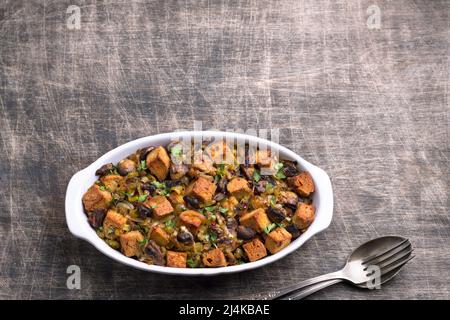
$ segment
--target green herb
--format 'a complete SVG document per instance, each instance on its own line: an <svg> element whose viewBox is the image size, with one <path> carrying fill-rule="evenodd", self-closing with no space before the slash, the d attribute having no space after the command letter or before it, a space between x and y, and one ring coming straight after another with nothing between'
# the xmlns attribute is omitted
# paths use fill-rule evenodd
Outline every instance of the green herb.
<svg viewBox="0 0 450 320"><path fill-rule="evenodd" d="M217 172L218 175L222 177L225 173L225 164L221 163L223 164L219 164Z"/></svg>
<svg viewBox="0 0 450 320"><path fill-rule="evenodd" d="M98 229L98 231L101 231L99 232L103 231L103 226L100 226Z"/></svg>
<svg viewBox="0 0 450 320"><path fill-rule="evenodd" d="M218 237L216 233L211 231L210 230L209 236L209 240L211 243L215 243Z"/></svg>
<svg viewBox="0 0 450 320"><path fill-rule="evenodd" d="M115 232L114 228L110 227L109 227L107 232L108 234L109 235Z"/></svg>
<svg viewBox="0 0 450 320"><path fill-rule="evenodd" d="M138 171L143 171L147 169L146 165L146 161L145 160L141 160L139 165L138 167Z"/></svg>
<svg viewBox="0 0 450 320"><path fill-rule="evenodd" d="M180 144L179 144L175 145L175 146L171 148L171 155L176 158L177 158L181 157L182 151L182 145Z"/></svg>
<svg viewBox="0 0 450 320"><path fill-rule="evenodd" d="M138 199L139 202L143 202L147 199L148 195L149 194L142 194L144 195L140 195L138 198Z"/></svg>
<svg viewBox="0 0 450 320"><path fill-rule="evenodd" d="M273 224L269 224L265 229L264 227L264 232L267 234L269 234L273 229L277 227L278 226L274 223L271 223Z"/></svg>
<svg viewBox="0 0 450 320"><path fill-rule="evenodd" d="M219 208L219 210L222 214L226 214L228 211L228 209L226 208Z"/></svg>
<svg viewBox="0 0 450 320"><path fill-rule="evenodd" d="M216 215L212 214L209 218L209 220L214 221L216 220Z"/></svg>
<svg viewBox="0 0 450 320"><path fill-rule="evenodd" d="M275 175L275 177L279 178L280 179L285 179L286 177L282 170L283 166L283 163L277 163L274 167L277 171Z"/></svg>
<svg viewBox="0 0 450 320"><path fill-rule="evenodd" d="M144 240L139 240L138 242L140 246L144 247L148 242L148 239L146 238L142 239Z"/></svg>
<svg viewBox="0 0 450 320"><path fill-rule="evenodd" d="M272 185L269 181L267 184L266 182L265 189L267 191L273 188L273 183Z"/></svg>
<svg viewBox="0 0 450 320"><path fill-rule="evenodd" d="M280 170L281 171L279 171L275 174L275 178L276 177L280 179L285 179L286 177L284 173Z"/></svg>
<svg viewBox="0 0 450 320"><path fill-rule="evenodd" d="M172 228L176 226L176 222L175 221L171 219L172 220L167 220L165 223L166 226L170 228Z"/></svg>
<svg viewBox="0 0 450 320"><path fill-rule="evenodd" d="M279 171L279 170L283 168L283 163L278 163L274 165L275 170Z"/></svg>
<svg viewBox="0 0 450 320"><path fill-rule="evenodd" d="M197 265L196 261L195 263L194 260L192 258L188 258L190 259L187 259L187 265L191 268L195 268Z"/></svg>
<svg viewBox="0 0 450 320"><path fill-rule="evenodd" d="M214 211L216 208L216 206L208 206L210 207L205 207L204 209L209 212Z"/></svg>
<svg viewBox="0 0 450 320"><path fill-rule="evenodd" d="M102 191L105 191L106 189L106 187L105 186L101 186L98 188Z"/></svg>
<svg viewBox="0 0 450 320"><path fill-rule="evenodd" d="M273 196L271 196L269 202L272 207L276 205L276 198Z"/></svg>
<svg viewBox="0 0 450 320"><path fill-rule="evenodd" d="M153 209L157 208L157 205L152 205L150 206L152 210Z"/></svg>
<svg viewBox="0 0 450 320"><path fill-rule="evenodd" d="M259 174L258 170L255 170L253 174L253 179L255 182L259 182L261 178L260 172Z"/></svg>
<svg viewBox="0 0 450 320"><path fill-rule="evenodd" d="M161 189L166 189L166 187L165 183L162 183L157 181L153 181L152 183L156 188Z"/></svg>

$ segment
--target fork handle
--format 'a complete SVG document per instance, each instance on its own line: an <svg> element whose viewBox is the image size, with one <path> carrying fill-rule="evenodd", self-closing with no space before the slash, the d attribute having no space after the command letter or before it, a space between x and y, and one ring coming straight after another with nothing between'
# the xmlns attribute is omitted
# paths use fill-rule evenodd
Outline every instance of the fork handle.
<svg viewBox="0 0 450 320"><path fill-rule="evenodd" d="M311 285L325 281L329 280L344 279L346 279L345 278L342 271L339 271L331 273L312 278L287 287L276 292L269 297L272 299L279 299L285 295Z"/></svg>
<svg viewBox="0 0 450 320"><path fill-rule="evenodd" d="M304 298L308 296L329 286L339 283L343 281L342 279L337 279L333 280L330 280L317 283L303 288L293 292L292 294L288 294L280 298L280 300L299 300Z"/></svg>

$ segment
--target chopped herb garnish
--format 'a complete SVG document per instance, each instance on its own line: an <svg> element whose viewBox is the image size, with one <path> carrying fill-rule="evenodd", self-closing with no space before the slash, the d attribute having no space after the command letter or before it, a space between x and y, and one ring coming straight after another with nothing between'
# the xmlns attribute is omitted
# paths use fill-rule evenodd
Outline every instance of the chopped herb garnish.
<svg viewBox="0 0 450 320"><path fill-rule="evenodd" d="M139 202L143 202L147 199L148 195L149 194L142 194L144 195L140 195L138 198L138 199Z"/></svg>
<svg viewBox="0 0 450 320"><path fill-rule="evenodd" d="M145 160L141 160L139 165L138 167L138 171L143 171L147 169L146 165L146 161Z"/></svg>
<svg viewBox="0 0 450 320"><path fill-rule="evenodd" d="M278 226L274 223L271 223L273 224L269 224L265 229L264 227L264 232L267 234L269 234L273 229L277 227Z"/></svg>
<svg viewBox="0 0 450 320"><path fill-rule="evenodd" d="M209 220L214 221L216 220L216 215L212 214L209 218Z"/></svg>
<svg viewBox="0 0 450 320"><path fill-rule="evenodd" d="M157 208L157 205L152 205L150 206L152 210L153 209Z"/></svg>
<svg viewBox="0 0 450 320"><path fill-rule="evenodd" d="M171 148L171 155L176 158L177 158L181 157L182 153L182 145L180 144L179 144L175 145L175 146Z"/></svg>
<svg viewBox="0 0 450 320"><path fill-rule="evenodd" d="M228 209L226 208L219 208L219 210L222 214L226 214L228 211Z"/></svg>
<svg viewBox="0 0 450 320"><path fill-rule="evenodd" d="M188 258L190 259L187 259L187 265L191 268L195 268L197 265L198 264L194 262L192 258Z"/></svg>
<svg viewBox="0 0 450 320"><path fill-rule="evenodd" d="M176 222L175 221L171 219L172 220L167 220L165 223L166 226L170 228L172 228L176 226Z"/></svg>
<svg viewBox="0 0 450 320"><path fill-rule="evenodd" d="M110 227L109 227L107 232L108 234L109 235L115 232L114 228Z"/></svg>
<svg viewBox="0 0 450 320"><path fill-rule="evenodd" d="M276 198L273 196L271 196L269 202L272 207L276 205Z"/></svg>
<svg viewBox="0 0 450 320"><path fill-rule="evenodd" d="M280 179L285 179L286 177L282 169L283 167L283 163L276 163L274 167L277 171L274 176Z"/></svg>
<svg viewBox="0 0 450 320"><path fill-rule="evenodd" d="M152 181L152 183L156 188L161 189L165 189L166 187L165 183L163 183L156 181Z"/></svg>
<svg viewBox="0 0 450 320"><path fill-rule="evenodd" d="M261 178L260 172L259 174L258 170L255 170L253 174L253 179L255 182L259 182Z"/></svg>
<svg viewBox="0 0 450 320"><path fill-rule="evenodd" d="M138 241L140 246L144 247L148 242L148 240L149 239L145 238L142 240Z"/></svg>
<svg viewBox="0 0 450 320"><path fill-rule="evenodd" d="M102 191L105 191L106 189L106 187L105 186L101 186L98 188Z"/></svg>
<svg viewBox="0 0 450 320"><path fill-rule="evenodd" d="M269 182L267 182L265 186L265 190L267 191L273 188L274 187L273 184L272 184Z"/></svg>
<svg viewBox="0 0 450 320"><path fill-rule="evenodd" d="M211 243L215 243L217 239L218 236L217 235L215 232L210 231L209 236L209 240Z"/></svg>
<svg viewBox="0 0 450 320"><path fill-rule="evenodd" d="M216 206L208 206L210 207L205 207L204 209L209 212L214 211L216 208Z"/></svg>

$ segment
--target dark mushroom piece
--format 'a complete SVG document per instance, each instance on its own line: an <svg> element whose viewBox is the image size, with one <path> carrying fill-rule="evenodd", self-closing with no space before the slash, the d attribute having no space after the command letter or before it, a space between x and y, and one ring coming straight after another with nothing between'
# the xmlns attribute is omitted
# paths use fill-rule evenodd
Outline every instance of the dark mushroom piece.
<svg viewBox="0 0 450 320"><path fill-rule="evenodd" d="M226 221L226 226L230 234L234 235L235 237L237 234L238 223L237 220L235 218L229 217Z"/></svg>
<svg viewBox="0 0 450 320"><path fill-rule="evenodd" d="M88 220L91 226L96 229L102 226L104 218L105 218L106 214L105 210L103 209L96 209L88 215Z"/></svg>
<svg viewBox="0 0 450 320"><path fill-rule="evenodd" d="M194 238L192 234L186 229L187 230L182 230L178 233L177 238L177 240L181 243L185 245L189 245L194 243Z"/></svg>
<svg viewBox="0 0 450 320"><path fill-rule="evenodd" d="M155 192L157 188L154 184L150 183L144 183L141 188L145 191L145 190L149 192L151 195Z"/></svg>
<svg viewBox="0 0 450 320"><path fill-rule="evenodd" d="M139 203L138 206L138 211L140 218L144 219L151 216L152 212L152 210L145 205L141 203Z"/></svg>
<svg viewBox="0 0 450 320"><path fill-rule="evenodd" d="M249 240L253 238L254 237L256 233L255 232L252 228L246 227L241 225L237 227L237 237L240 239L245 240Z"/></svg>
<svg viewBox="0 0 450 320"><path fill-rule="evenodd" d="M267 210L267 215L269 219L273 222L278 223L280 223L286 218L284 214L281 210L278 209L273 207L269 207Z"/></svg>
<svg viewBox="0 0 450 320"><path fill-rule="evenodd" d="M150 240L144 250L144 251L152 260L155 265L164 265L165 263L164 259L164 255L161 250L159 246L152 240Z"/></svg>
<svg viewBox="0 0 450 320"><path fill-rule="evenodd" d="M301 234L300 230L294 225L292 224L290 225L289 225L285 228L292 236L292 240L298 238Z"/></svg>
<svg viewBox="0 0 450 320"><path fill-rule="evenodd" d="M111 163L109 163L102 166L98 169L96 170L95 175L99 176L103 176L107 174L113 170L114 170L114 165Z"/></svg>
<svg viewBox="0 0 450 320"><path fill-rule="evenodd" d="M297 167L297 162L295 161L284 160L282 163L283 163L283 169L282 167L283 172L286 177L292 177L299 174L299 171Z"/></svg>
<svg viewBox="0 0 450 320"><path fill-rule="evenodd" d="M149 152L153 150L156 147L152 146L148 146L150 147L143 148L138 150L139 158L140 161L146 160L146 158Z"/></svg>
<svg viewBox="0 0 450 320"><path fill-rule="evenodd" d="M225 194L223 193L218 193L214 196L213 200L217 202L220 201L225 198Z"/></svg>
<svg viewBox="0 0 450 320"><path fill-rule="evenodd" d="M186 195L183 198L186 203L191 207L195 209L199 209L200 207L200 203L198 199L192 196Z"/></svg>
<svg viewBox="0 0 450 320"><path fill-rule="evenodd" d="M118 164L118 172L121 176L125 176L129 173L134 171L136 169L136 165L135 162L129 159L123 159L125 160L121 160Z"/></svg>
<svg viewBox="0 0 450 320"><path fill-rule="evenodd" d="M172 163L169 170L170 174L170 178L176 180L181 178L187 174L189 170L188 166L182 163L177 164L173 163Z"/></svg>
<svg viewBox="0 0 450 320"><path fill-rule="evenodd" d="M226 188L228 183L228 180L224 177L222 177L219 182L217 186L217 191L222 193L226 193L227 192Z"/></svg>
<svg viewBox="0 0 450 320"><path fill-rule="evenodd" d="M242 164L240 165L240 169L241 171L243 176L249 180L253 180L253 177L255 169L252 165L248 165Z"/></svg>

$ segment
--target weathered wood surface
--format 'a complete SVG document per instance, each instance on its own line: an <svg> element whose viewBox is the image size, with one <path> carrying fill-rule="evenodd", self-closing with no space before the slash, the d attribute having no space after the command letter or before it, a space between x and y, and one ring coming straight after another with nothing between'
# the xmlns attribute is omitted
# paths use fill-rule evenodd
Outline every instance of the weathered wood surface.
<svg viewBox="0 0 450 320"><path fill-rule="evenodd" d="M450 298L449 110L448 97L449 67L449 1L439 1L267 1L37 1L1 0L0 5L0 132L1 136L0 171L0 299L123 298L127 299L242 298L336 269L341 266L349 251L362 242L379 235L396 234L410 237L416 249L416 257L395 280L378 291L361 291L341 284L310 297L314 299L423 299ZM64 219L64 194L69 177L109 150L134 138L182 128L193 129L193 120L202 120L204 126L219 129L280 128L280 142L326 170L332 178L335 195L335 215L331 226L292 255L269 266L249 272L207 279L164 276L133 270L112 261L69 233ZM79 265L82 273L82 290L66 289L66 267L73 264ZM81 12L81 30L69 30L66 25L68 5L79 5ZM381 12L380 30L367 28L367 7L377 3Z"/></svg>

